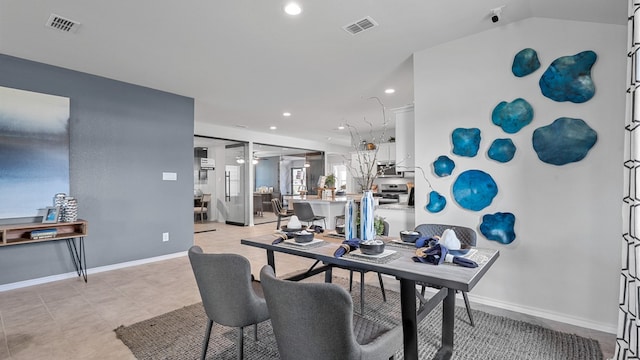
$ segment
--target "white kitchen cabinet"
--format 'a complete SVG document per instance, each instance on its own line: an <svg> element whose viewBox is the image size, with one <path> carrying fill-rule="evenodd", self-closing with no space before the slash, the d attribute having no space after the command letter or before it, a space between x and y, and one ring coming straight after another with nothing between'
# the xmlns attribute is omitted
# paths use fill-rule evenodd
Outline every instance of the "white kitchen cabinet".
<svg viewBox="0 0 640 360"><path fill-rule="evenodd" d="M396 162L396 143L382 143L378 144L378 148L377 159L378 162Z"/></svg>
<svg viewBox="0 0 640 360"><path fill-rule="evenodd" d="M413 207L408 207L405 205L380 205L375 211L375 216L381 216L390 224L389 232L389 236L399 237L400 231L409 230L413 230L415 227L415 211Z"/></svg>
<svg viewBox="0 0 640 360"><path fill-rule="evenodd" d="M396 150L396 157L397 169L401 171L406 170L413 171L415 164L415 129L414 110L413 106L407 106L394 110L396 121L396 130L395 128L396 140L395 144Z"/></svg>

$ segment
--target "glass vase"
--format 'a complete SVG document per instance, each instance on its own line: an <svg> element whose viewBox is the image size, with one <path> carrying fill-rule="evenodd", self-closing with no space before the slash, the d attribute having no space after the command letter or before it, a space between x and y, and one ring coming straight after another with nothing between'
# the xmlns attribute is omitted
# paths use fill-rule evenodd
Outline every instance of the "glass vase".
<svg viewBox="0 0 640 360"><path fill-rule="evenodd" d="M353 199L348 199L345 205L345 225L344 223L345 229L345 240L350 240L357 237L356 232L357 234L356 223L357 209L355 203Z"/></svg>
<svg viewBox="0 0 640 360"><path fill-rule="evenodd" d="M374 223L375 220L374 215L374 208L375 204L372 190L364 190L360 205L360 228L361 240L365 241L370 240L374 240L376 235Z"/></svg>

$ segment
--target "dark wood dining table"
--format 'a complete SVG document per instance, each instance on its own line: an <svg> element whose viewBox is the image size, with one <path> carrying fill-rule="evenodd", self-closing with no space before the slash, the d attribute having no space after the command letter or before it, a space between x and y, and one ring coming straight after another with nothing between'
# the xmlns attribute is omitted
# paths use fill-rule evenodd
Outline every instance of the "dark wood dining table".
<svg viewBox="0 0 640 360"><path fill-rule="evenodd" d="M335 258L334 253L341 243L328 232L316 236L322 243L316 241L314 245L298 245L288 242L272 244L277 237L273 234L242 239L240 244L261 248L266 250L268 264L276 269L274 253L278 252L316 260L316 264L323 263L318 267L313 267L306 272L295 276L292 280L299 280L305 277L325 272L325 281L330 282L332 266L378 272L395 277L400 281L401 314L403 330L404 359L418 360L418 347L417 324L442 301L442 335L441 346L433 359L450 359L453 353L454 337L454 316L456 291L471 291L486 273L499 256L499 251L492 249L474 248L473 258L480 265L476 268L469 268L446 263L438 266L415 262L411 259L415 254L415 247L393 238L383 238L387 244L386 249L394 252L387 262L382 259L374 260L368 257L351 254ZM416 282L425 282L442 288L416 311Z"/></svg>

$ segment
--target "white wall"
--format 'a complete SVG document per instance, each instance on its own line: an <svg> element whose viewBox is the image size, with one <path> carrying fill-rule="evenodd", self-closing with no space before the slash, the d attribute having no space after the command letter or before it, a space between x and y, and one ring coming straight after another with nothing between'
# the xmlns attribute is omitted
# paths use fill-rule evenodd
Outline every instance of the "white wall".
<svg viewBox="0 0 640 360"><path fill-rule="evenodd" d="M421 176L416 176L416 224L431 222L465 225L476 229L479 235L478 246L500 249L500 258L470 295L477 300L582 326L613 332L616 328L620 261L623 129L625 116L626 28L622 26L531 18L418 52L414 56L415 96L415 143L416 165L427 169L434 188L447 197L447 206L441 213L431 214L425 210L427 187ZM564 116L584 119L598 134L598 141L583 161L556 167L539 161L531 145L532 131ZM594 98L583 104L553 102L541 94L538 83L540 77L553 60L561 56L572 55L585 50L594 50L599 57L591 72L597 89ZM457 175L468 169L480 169L492 175L499 187L499 193L490 206L479 212L461 209L452 198L451 187ZM535 113L533 122L516 134L506 134L491 122L491 111L500 101L511 101L520 96L533 105ZM516 214L516 239L512 244L504 245L486 239L479 230L482 215L501 211ZM457 127L476 127L482 130L481 149L475 158L463 158L452 154L450 134ZM514 77L510 71L514 55L526 46L536 50L543 66L533 74L523 78ZM487 158L486 153L493 139L510 137L518 147L512 162L501 164ZM457 163L453 176L437 179L432 170L432 161L444 153Z"/></svg>

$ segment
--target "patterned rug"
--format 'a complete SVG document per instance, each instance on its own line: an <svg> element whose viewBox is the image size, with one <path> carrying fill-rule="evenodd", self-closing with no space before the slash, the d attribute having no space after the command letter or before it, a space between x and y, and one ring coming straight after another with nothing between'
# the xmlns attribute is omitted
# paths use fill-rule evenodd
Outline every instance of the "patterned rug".
<svg viewBox="0 0 640 360"><path fill-rule="evenodd" d="M519 321L474 310L475 328L469 325L465 307L455 307L455 330L453 359L467 360L488 359L527 359L534 360L603 359L599 343L595 340L556 331ZM198 303L128 326L115 329L118 338L129 347L137 359L199 359L207 320L202 305ZM366 316L389 325L400 324L400 302L399 293L387 290L387 303L383 302L379 288L365 285ZM253 327L244 328L244 358L248 360L278 359L277 347L269 320L258 325L258 342L253 339ZM418 325L419 359L431 359L440 345L441 317L441 304ZM206 359L233 359L237 357L236 341L237 329L214 325ZM353 299L357 311L359 309L359 285L354 283ZM346 279L335 278L334 282L346 287ZM402 349L395 359L403 359Z"/></svg>

